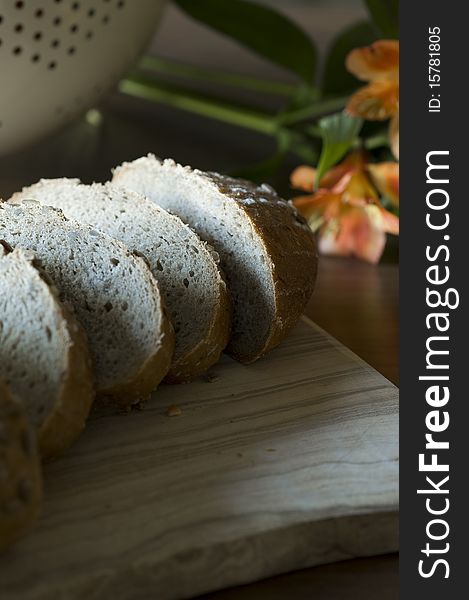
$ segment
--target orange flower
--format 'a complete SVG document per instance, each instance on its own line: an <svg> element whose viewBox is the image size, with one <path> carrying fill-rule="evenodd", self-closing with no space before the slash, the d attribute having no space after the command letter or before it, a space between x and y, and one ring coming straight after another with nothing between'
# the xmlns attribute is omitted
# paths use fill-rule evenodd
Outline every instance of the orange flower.
<svg viewBox="0 0 469 600"><path fill-rule="evenodd" d="M382 207L379 198L380 192L398 206L398 163L367 164L363 152L353 152L341 163L328 171L321 180L317 191L294 199L294 204L307 220L313 231L318 231L319 239L319 250L324 254L347 256L352 255L372 263L377 263L382 255L386 240L385 232L398 235L399 229L399 218ZM313 192L316 169L301 165L291 174L291 183L294 188L302 189L307 192Z"/></svg>
<svg viewBox="0 0 469 600"><path fill-rule="evenodd" d="M378 163L368 164L367 169L372 179L374 184L382 196L386 197L396 208L399 208L399 164L395 162L384 162Z"/></svg>
<svg viewBox="0 0 469 600"><path fill-rule="evenodd" d="M350 114L369 120L382 120L391 119L390 128L390 136L391 148L395 156L399 158L399 42L395 40L378 40L370 46L356 49L350 52L346 59L346 68L359 79L370 83L353 94L346 108Z"/></svg>

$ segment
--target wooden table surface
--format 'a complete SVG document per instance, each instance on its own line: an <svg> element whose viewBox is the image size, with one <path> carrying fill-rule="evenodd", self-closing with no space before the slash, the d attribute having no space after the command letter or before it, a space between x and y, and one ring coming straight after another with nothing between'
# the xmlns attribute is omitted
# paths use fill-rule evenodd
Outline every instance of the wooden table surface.
<svg viewBox="0 0 469 600"><path fill-rule="evenodd" d="M399 386L399 276L397 262L383 262L376 267L359 261L327 257L321 257L316 289L306 311L308 316L394 383Z"/></svg>
<svg viewBox="0 0 469 600"><path fill-rule="evenodd" d="M83 121L48 141L11 157L2 158L0 162L0 197L5 197L23 185L34 182L40 177L79 176L85 181L105 179L111 167L121 161L150 151L201 167L224 171L261 159L274 148L272 142L259 136L161 107L149 107L143 104L114 97L106 104L103 125L97 131ZM398 356L398 268L394 251L379 266L373 266L356 261L322 257L316 290L306 312L309 317L397 385L399 381ZM322 600L393 600L398 598L398 563L397 554L349 561L314 568L273 578L265 581L204 596L204 600L283 600L288 597L297 600L316 598ZM362 4L354 0L332 0L314 3L314 8L306 1L296 0L284 5L308 29L320 30L322 35L329 38L347 22L363 18ZM234 52L233 45L216 40L223 52L214 52L214 38L205 30L199 28L186 49L192 58L205 64L209 61L229 61ZM188 39L189 26L172 8L154 44L154 50L167 55L168 41L174 38L176 28L181 42ZM259 61L247 64L248 56L245 52L232 61L240 71L246 64L254 75L264 64ZM185 42L171 47L169 54L184 60ZM290 161L279 175L280 181L285 180L294 163ZM311 16L309 28L307 15Z"/></svg>

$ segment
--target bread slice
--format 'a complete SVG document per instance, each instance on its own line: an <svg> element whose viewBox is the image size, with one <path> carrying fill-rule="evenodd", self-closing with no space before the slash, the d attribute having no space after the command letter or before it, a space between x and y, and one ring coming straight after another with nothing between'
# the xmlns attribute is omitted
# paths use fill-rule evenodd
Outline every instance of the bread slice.
<svg viewBox="0 0 469 600"><path fill-rule="evenodd" d="M18 202L26 198L33 198L43 204L60 208L67 217L86 223L123 242L132 250L144 254L155 277L158 281L176 333L176 345L172 364L166 380L173 382L187 381L205 371L216 362L228 342L231 325L231 302L223 279L217 265L217 256L194 232L177 217L167 212L139 194L110 184L82 185L79 180L65 179L42 180L14 195L9 202Z"/></svg>
<svg viewBox="0 0 469 600"><path fill-rule="evenodd" d="M32 427L28 420L24 409L19 402L14 399L4 382L0 381L0 552L18 540L31 526L38 516L42 503L43 491L41 470L35 435Z"/></svg>
<svg viewBox="0 0 469 600"><path fill-rule="evenodd" d="M161 161L151 154L130 163L126 163L114 170L113 182L144 194L157 204L177 215L219 252L222 268L226 274L228 286L234 301L233 333L226 351L243 363L253 362L278 344L300 316L314 288L317 266L317 257L314 236L304 220L291 204L279 198L272 188L266 185L257 186L249 182L230 178L214 173L206 173L179 165L171 160Z"/></svg>
<svg viewBox="0 0 469 600"><path fill-rule="evenodd" d="M31 422L37 430L41 453L44 458L54 457L66 449L79 434L83 428L94 398L94 389L91 362L85 335L74 318L59 302L54 289L34 263L34 255L30 252L17 249L11 252L0 242L0 344L0 376L9 386L15 396L23 405Z"/></svg>
<svg viewBox="0 0 469 600"><path fill-rule="evenodd" d="M95 378L98 394L108 396L127 406L146 398L162 379L169 369L174 347L174 333L166 314L157 284L143 259L132 254L123 244L89 227L67 219L59 210L28 201L17 205L0 203L0 237L13 247L31 249L59 291L60 299L68 301L73 307L77 318L84 328L87 335L95 370Z"/></svg>

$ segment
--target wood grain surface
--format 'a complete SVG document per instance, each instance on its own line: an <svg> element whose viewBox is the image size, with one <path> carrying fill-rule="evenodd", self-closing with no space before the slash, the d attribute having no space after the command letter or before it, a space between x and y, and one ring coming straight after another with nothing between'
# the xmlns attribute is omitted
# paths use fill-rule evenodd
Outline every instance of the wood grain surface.
<svg viewBox="0 0 469 600"><path fill-rule="evenodd" d="M98 598L107 599L182 598L308 566L353 557L389 552L397 549L398 463L397 430L397 388L314 325L304 319L285 342L267 358L246 368L225 357L208 377L184 386L163 386L143 410L120 416L105 407L94 413L83 436L66 456L46 467L46 506L41 520L32 534L0 559L0 597L6 600ZM167 407L175 404L182 413L170 418Z"/></svg>

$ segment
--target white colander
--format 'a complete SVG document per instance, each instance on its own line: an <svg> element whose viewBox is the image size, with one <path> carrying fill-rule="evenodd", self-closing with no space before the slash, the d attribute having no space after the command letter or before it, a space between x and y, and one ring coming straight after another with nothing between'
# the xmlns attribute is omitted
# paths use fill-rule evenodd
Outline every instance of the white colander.
<svg viewBox="0 0 469 600"><path fill-rule="evenodd" d="M162 12L166 0L0 0L0 155L16 150L60 126L93 105L101 95L114 85L147 45Z"/></svg>

